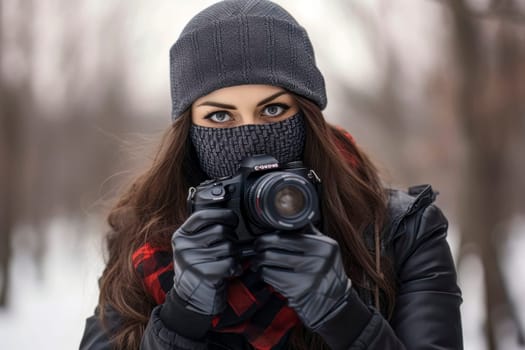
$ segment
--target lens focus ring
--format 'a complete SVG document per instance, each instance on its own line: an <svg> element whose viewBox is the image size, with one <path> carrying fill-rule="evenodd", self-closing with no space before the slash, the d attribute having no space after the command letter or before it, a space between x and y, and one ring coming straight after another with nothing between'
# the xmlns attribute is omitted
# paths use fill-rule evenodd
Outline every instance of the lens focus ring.
<svg viewBox="0 0 525 350"><path fill-rule="evenodd" d="M318 200L316 190L309 181L299 175L287 172L271 172L262 176L248 189L246 198L250 218L259 226L270 229L293 230L301 228L307 225L315 215L318 210Z"/></svg>

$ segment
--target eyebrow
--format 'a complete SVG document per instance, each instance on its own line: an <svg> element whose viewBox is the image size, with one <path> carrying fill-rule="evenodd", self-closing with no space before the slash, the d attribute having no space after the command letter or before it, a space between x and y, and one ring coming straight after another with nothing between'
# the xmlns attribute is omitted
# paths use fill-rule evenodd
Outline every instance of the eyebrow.
<svg viewBox="0 0 525 350"><path fill-rule="evenodd" d="M226 104L210 101L206 101L198 105L198 107L203 106L210 106L227 109L235 110L237 108L233 105ZM264 99L257 104L257 106L260 106L267 103L284 94L287 94L288 92L284 90L282 90Z"/></svg>

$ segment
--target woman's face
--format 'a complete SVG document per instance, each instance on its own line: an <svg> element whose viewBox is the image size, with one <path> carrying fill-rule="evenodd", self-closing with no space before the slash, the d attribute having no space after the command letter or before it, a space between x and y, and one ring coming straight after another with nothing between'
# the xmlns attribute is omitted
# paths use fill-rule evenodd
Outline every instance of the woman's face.
<svg viewBox="0 0 525 350"><path fill-rule="evenodd" d="M261 124L282 121L298 113L299 109L298 105L293 96L284 89L279 87L268 85L240 85L218 89L194 101L191 108L192 120L193 124L200 126L222 128L239 126L249 124Z"/></svg>

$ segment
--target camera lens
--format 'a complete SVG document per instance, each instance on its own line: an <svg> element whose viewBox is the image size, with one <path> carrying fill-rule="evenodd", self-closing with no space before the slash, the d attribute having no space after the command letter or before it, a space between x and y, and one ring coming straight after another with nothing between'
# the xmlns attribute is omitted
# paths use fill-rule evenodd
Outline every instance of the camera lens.
<svg viewBox="0 0 525 350"><path fill-rule="evenodd" d="M317 193L312 184L303 177L294 173L277 171L265 174L256 180L246 191L246 198L248 214L251 220L259 227L268 229L293 230L305 227L317 213L318 209L318 200Z"/></svg>
<svg viewBox="0 0 525 350"><path fill-rule="evenodd" d="M278 191L275 195L275 199L274 203L277 213L283 217L289 218L295 216L304 210L306 199L302 191L300 191L297 187L293 186L285 186Z"/></svg>

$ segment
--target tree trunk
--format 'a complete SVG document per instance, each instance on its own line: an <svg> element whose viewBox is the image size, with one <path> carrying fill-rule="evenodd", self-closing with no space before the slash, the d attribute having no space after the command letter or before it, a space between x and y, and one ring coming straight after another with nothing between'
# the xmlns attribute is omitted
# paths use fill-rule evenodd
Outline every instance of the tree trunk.
<svg viewBox="0 0 525 350"><path fill-rule="evenodd" d="M506 156L513 135L513 128L519 119L520 97L515 93L519 83L519 60L514 59L514 54L504 47L520 47L520 41L515 39L510 30L501 30L506 24L501 22L498 31L483 26L479 19L469 15L468 8L464 1L455 0L451 3L459 63L460 80L459 102L460 124L464 137L467 154L467 161L464 169L460 196L461 204L460 229L462 233L459 264L464 255L473 248L482 259L485 281L486 341L489 350L497 350L497 328L503 321L515 318L504 277L500 266L499 251L504 245L506 237L506 225L514 212L509 204L510 195L506 174L508 167ZM486 43L492 40L497 44L492 47ZM491 30L494 35L493 39L486 33Z"/></svg>
<svg viewBox="0 0 525 350"><path fill-rule="evenodd" d="M21 187L23 175L23 166L25 159L23 148L23 133L26 119L31 114L30 110L33 102L32 95L33 33L33 0L26 0L21 3L20 16L25 21L20 21L20 28L8 28L17 33L17 40L24 54L25 68L18 81L8 83L0 74L0 307L5 307L8 302L8 292L10 284L10 263L12 255L12 237L15 226L18 220L21 207ZM2 4L0 0L0 54L8 49L2 41L2 32L5 28L2 11Z"/></svg>
<svg viewBox="0 0 525 350"><path fill-rule="evenodd" d="M10 202L10 193L9 180L11 176L10 166L11 162L10 156L12 149L11 133L9 129L9 125L7 109L8 100L6 97L6 89L3 78L0 74L0 307L4 307L7 302L7 291L9 284L9 264L11 252L10 250L11 244L10 236L12 224L11 221L12 216ZM3 52L3 23L2 2L0 2L0 53ZM2 63L0 55L0 67Z"/></svg>
<svg viewBox="0 0 525 350"><path fill-rule="evenodd" d="M16 206L15 189L16 180L15 165L18 160L13 158L16 154L17 144L16 136L18 132L16 104L12 102L11 96L2 81L0 79L0 168L1 172L0 185L0 267L1 271L0 290L0 307L5 307L7 303L7 293L9 289L10 281L9 271L12 252L12 244L11 240L16 214L14 208Z"/></svg>

